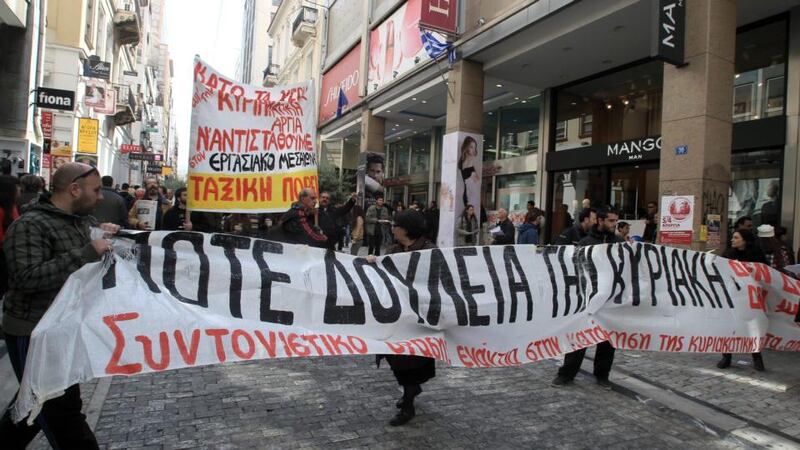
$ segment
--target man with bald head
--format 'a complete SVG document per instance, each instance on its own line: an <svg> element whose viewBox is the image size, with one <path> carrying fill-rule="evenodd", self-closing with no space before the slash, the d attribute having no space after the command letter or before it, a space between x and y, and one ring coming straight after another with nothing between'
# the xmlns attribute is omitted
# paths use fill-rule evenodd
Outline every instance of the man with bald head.
<svg viewBox="0 0 800 450"><path fill-rule="evenodd" d="M492 233L494 237L493 245L513 245L515 242L515 228L508 216L508 211L501 207L497 212L497 216L498 220L493 232Z"/></svg>
<svg viewBox="0 0 800 450"><path fill-rule="evenodd" d="M49 307L70 275L85 264L99 260L103 254L111 250L110 240L102 239L91 240L89 226L94 219L90 216L102 196L100 175L95 167L73 161L59 168L53 176L51 198L42 198L8 228L3 246L8 267L9 290L5 298L3 323L9 358L18 380L22 378L32 331ZM97 442L81 411L82 404L78 384L66 389L63 395L47 401L31 427L24 421L14 425L7 410L0 422L0 438L3 448L24 449L41 428L53 448L98 448ZM117 233L119 226L111 224L102 224L101 228L110 234Z"/></svg>
<svg viewBox="0 0 800 450"><path fill-rule="evenodd" d="M315 190L311 188L303 188L298 195L298 201L292 204L291 208L281 217L281 229L285 239L288 243L297 244L303 244L315 247L323 248L327 247L328 239L320 229L316 226L315 222L317 211L316 207L317 199L317 195Z"/></svg>

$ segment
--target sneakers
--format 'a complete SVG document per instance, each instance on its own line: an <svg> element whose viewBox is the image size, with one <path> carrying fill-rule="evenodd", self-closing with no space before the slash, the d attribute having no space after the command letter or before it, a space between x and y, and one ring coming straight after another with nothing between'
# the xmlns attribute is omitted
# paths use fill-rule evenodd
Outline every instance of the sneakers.
<svg viewBox="0 0 800 450"><path fill-rule="evenodd" d="M608 390L612 390L612 386L608 378L597 378L596 381L597 385L604 389Z"/></svg>
<svg viewBox="0 0 800 450"><path fill-rule="evenodd" d="M732 358L730 354L724 354L722 358L717 364L718 369L725 369L729 367L730 367ZM762 365L763 367L763 362Z"/></svg>
<svg viewBox="0 0 800 450"><path fill-rule="evenodd" d="M572 383L573 380L559 376L558 376L551 381L551 386L553 387L560 388Z"/></svg>

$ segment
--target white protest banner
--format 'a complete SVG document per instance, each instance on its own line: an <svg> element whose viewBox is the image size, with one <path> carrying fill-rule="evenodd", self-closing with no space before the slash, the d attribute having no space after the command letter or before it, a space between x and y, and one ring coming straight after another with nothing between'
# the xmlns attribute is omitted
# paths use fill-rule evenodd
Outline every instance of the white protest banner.
<svg viewBox="0 0 800 450"><path fill-rule="evenodd" d="M299 190L308 187L318 189L316 146L316 116L313 80L295 84L268 88L259 86L243 85L218 73L197 56L194 62L194 89L192 103L188 188L188 205L191 210L219 212L256 213L286 211L298 197Z"/></svg>
<svg viewBox="0 0 800 450"><path fill-rule="evenodd" d="M800 282L764 265L739 262L700 252L638 243L573 247L497 246L438 249L382 256L372 265L365 259L325 250L229 235L182 232L139 233L135 251L123 252L124 239L114 243L115 251L136 255L88 265L72 275L33 333L24 377L14 413L16 420L72 384L110 375L128 375L235 361L308 356L382 354L406 354L430 356L451 365L469 367L514 366L554 357L607 340L620 349L678 352L750 353L763 349L800 351L800 328L793 322L800 300Z"/></svg>

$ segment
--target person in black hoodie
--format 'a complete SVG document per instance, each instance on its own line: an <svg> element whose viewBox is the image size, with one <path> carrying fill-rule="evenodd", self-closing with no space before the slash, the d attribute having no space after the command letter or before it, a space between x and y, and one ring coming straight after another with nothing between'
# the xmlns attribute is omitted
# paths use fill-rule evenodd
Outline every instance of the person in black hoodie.
<svg viewBox="0 0 800 450"><path fill-rule="evenodd" d="M578 222L566 229L558 236L554 240L554 245L578 245L580 241L588 235L592 227L597 223L596 210L592 208L585 208L578 214Z"/></svg>
<svg viewBox="0 0 800 450"><path fill-rule="evenodd" d="M588 236L584 237L579 243L580 246L620 243L624 241L615 233L618 217L616 211L605 209L597 212L597 222L592 228ZM609 375L614 356L615 350L608 340L597 344L594 362L594 373L598 385L610 390ZM550 384L554 387L562 387L572 382L580 369L586 350L585 348L565 354L564 364L559 368L557 376Z"/></svg>
<svg viewBox="0 0 800 450"><path fill-rule="evenodd" d="M344 217L348 214L355 204L356 200L356 193L352 193L349 200L342 207L335 207L331 205L330 193L323 191L320 195L320 199L318 211L318 224L323 233L327 237L326 248L331 250L335 250L336 244L339 242L341 234L341 223Z"/></svg>
<svg viewBox="0 0 800 450"><path fill-rule="evenodd" d="M733 232L731 239L731 248L727 249L723 255L724 257L739 261L758 263L769 265L766 257L756 241L756 236L749 230L745 228L740 228ZM760 352L752 354L754 368L758 371L764 371L765 369L762 356ZM717 367L723 369L730 367L732 358L731 353L723 353L722 359L718 362Z"/></svg>
<svg viewBox="0 0 800 450"><path fill-rule="evenodd" d="M392 426L398 426L403 425L415 417L414 399L422 392L421 384L435 377L435 360L429 357L401 355L381 355L377 357L378 364L383 357L387 360L397 381L403 388L403 395L395 404L400 411L388 422ZM434 244L424 235L426 230L424 217L422 213L414 210L406 210L395 214L392 231L396 244L389 250L387 254L418 251L436 248ZM373 265L378 259L373 255L369 255L366 260Z"/></svg>
<svg viewBox="0 0 800 450"><path fill-rule="evenodd" d="M320 248L328 248L328 239L314 223L314 216L317 211L315 207L317 198L316 193L311 188L305 188L300 191L298 201L292 204L291 208L282 216L281 221L280 229L282 233L283 241L293 244L303 244Z"/></svg>

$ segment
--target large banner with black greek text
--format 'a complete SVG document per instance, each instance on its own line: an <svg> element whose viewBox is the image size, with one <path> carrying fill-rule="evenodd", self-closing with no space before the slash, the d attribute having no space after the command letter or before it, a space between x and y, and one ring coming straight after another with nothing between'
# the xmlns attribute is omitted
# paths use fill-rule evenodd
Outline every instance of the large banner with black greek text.
<svg viewBox="0 0 800 450"><path fill-rule="evenodd" d="M204 211L254 213L286 211L297 198L300 190L306 187L317 189L318 183L316 145L316 117L313 80L295 84L270 88L240 84L218 73L197 56L194 62L194 88L192 102L188 188L188 205L191 210Z"/></svg>
<svg viewBox="0 0 800 450"><path fill-rule="evenodd" d="M800 282L766 266L734 261L704 253L640 243L577 247L493 246L427 250L379 257L375 263L345 254L231 235L184 232L154 232L138 235L136 245L117 239L113 260L87 265L72 275L34 332L15 415L19 418L72 384L99 377L136 374L228 362L289 357L378 354L428 355L450 365L469 367L514 366L550 358L607 340L620 349L674 352L755 352L764 348L800 352L800 328L793 322L800 300Z"/></svg>

